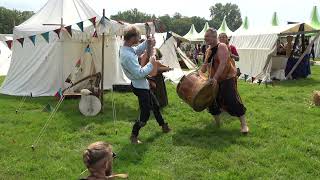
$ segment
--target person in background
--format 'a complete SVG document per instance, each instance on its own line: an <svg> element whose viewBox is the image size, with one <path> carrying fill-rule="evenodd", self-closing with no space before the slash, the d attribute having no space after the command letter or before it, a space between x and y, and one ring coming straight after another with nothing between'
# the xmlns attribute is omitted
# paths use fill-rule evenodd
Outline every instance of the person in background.
<svg viewBox="0 0 320 180"><path fill-rule="evenodd" d="M207 47L205 44L203 46L202 44L201 51L203 55L203 64L205 60L205 55Z"/></svg>
<svg viewBox="0 0 320 180"><path fill-rule="evenodd" d="M200 50L199 52L200 49L198 49L198 45L196 43L193 55L193 57L195 64L199 65L197 64L199 64L199 60L198 59L199 54Z"/></svg>
<svg viewBox="0 0 320 180"><path fill-rule="evenodd" d="M226 44L229 50L231 58L235 61L239 61L240 60L239 55L235 46L230 44L229 41L228 37L226 33L220 33L219 36L219 42ZM237 68L237 76L240 76L241 73L239 68Z"/></svg>
<svg viewBox="0 0 320 180"><path fill-rule="evenodd" d="M289 57L290 57L291 54L293 49L293 43L294 45L293 40L293 36L287 36L286 39L287 39L287 43L285 44L284 48L286 52L286 56Z"/></svg>
<svg viewBox="0 0 320 180"><path fill-rule="evenodd" d="M147 123L150 117L150 111L152 110L155 117L158 123L162 128L163 133L169 133L171 130L168 125L163 118L160 111L160 107L158 105L156 97L150 89L150 85L146 77L157 67L156 57L151 53L149 61L143 68L139 63L139 58L148 48L152 49L155 45L155 40L153 37L149 37L146 41L141 44L136 46L139 42L140 38L140 33L138 29L134 26L130 26L124 29L124 46L120 50L120 57L121 65L123 69L126 76L131 80L131 84L133 92L138 98L140 110L140 115L138 119L133 126L131 135L130 139L132 144L141 144L141 142L138 138L140 129L144 127Z"/></svg>
<svg viewBox="0 0 320 180"><path fill-rule="evenodd" d="M113 160L116 156L112 151L112 147L109 143L101 142L95 142L88 146L86 150L84 151L83 156L83 161L88 170L90 174L87 178L81 179L84 180L104 180L117 178L128 178L128 174L112 174L112 170Z"/></svg>
<svg viewBox="0 0 320 180"><path fill-rule="evenodd" d="M220 33L219 36L219 42L223 43L227 45L230 52L230 54L231 58L235 60L235 61L239 61L240 57L239 59L239 55L235 46L230 44L229 41L228 37L226 33Z"/></svg>

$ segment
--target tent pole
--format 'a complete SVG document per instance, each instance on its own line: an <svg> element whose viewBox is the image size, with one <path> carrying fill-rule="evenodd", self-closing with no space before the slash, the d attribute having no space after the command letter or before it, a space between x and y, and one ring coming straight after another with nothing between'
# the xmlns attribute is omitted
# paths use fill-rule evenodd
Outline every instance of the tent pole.
<svg viewBox="0 0 320 180"><path fill-rule="evenodd" d="M105 53L104 49L105 51L105 32L103 32L102 37L102 69L101 74L102 72L101 83L101 99L102 111L103 113L104 105L104 96L103 98L104 92L104 65ZM105 17L105 9L103 9L103 15L102 17L104 21L106 19L104 19Z"/></svg>

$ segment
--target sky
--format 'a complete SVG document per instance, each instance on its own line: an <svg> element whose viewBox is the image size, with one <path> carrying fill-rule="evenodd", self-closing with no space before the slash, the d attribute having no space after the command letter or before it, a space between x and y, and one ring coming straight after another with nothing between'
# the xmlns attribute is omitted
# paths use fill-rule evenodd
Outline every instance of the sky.
<svg viewBox="0 0 320 180"><path fill-rule="evenodd" d="M105 8L108 16L115 14L119 11L123 11L134 8L137 8L141 11L149 14L162 15L167 14L172 15L176 12L178 12L185 16L199 16L208 19L210 18L210 14L209 7L219 2L224 4L230 2L238 5L241 11L242 17L248 16L250 27L259 27L267 24L271 24L271 21L273 12L277 12L280 24L284 24L288 21L306 22L310 22L311 12L314 5L320 7L320 0L240 0L164 0L89 0L85 0L95 10L102 13L102 9ZM38 11L48 0L0 0L0 6L12 9Z"/></svg>

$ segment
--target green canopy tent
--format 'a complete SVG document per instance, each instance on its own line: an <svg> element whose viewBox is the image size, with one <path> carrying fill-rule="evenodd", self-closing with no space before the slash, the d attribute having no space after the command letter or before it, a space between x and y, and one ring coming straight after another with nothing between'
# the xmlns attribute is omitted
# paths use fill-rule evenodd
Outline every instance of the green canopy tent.
<svg viewBox="0 0 320 180"><path fill-rule="evenodd" d="M210 27L208 22L206 22L203 29L198 35L198 40L204 41L204 37L206 32Z"/></svg>
<svg viewBox="0 0 320 180"><path fill-rule="evenodd" d="M274 12L272 18L271 25L274 26L279 26L279 20L277 14L277 12Z"/></svg>
<svg viewBox="0 0 320 180"><path fill-rule="evenodd" d="M246 31L249 29L249 21L247 15L243 20L242 24L233 34L241 32Z"/></svg>
<svg viewBox="0 0 320 180"><path fill-rule="evenodd" d="M186 35L183 36L184 38L189 40L191 42L198 42L202 40L198 40L199 34L196 30L194 25L193 23L189 31Z"/></svg>
<svg viewBox="0 0 320 180"><path fill-rule="evenodd" d="M320 30L320 24L318 10L317 6L314 6L311 13L311 18L309 24L310 22L311 27L313 27L315 29ZM320 57L320 40L318 39L315 43L314 45L315 57Z"/></svg>
<svg viewBox="0 0 320 180"><path fill-rule="evenodd" d="M225 33L229 36L231 36L233 33L229 28L226 21L226 16L225 16L219 29L218 30L218 34L223 33Z"/></svg>

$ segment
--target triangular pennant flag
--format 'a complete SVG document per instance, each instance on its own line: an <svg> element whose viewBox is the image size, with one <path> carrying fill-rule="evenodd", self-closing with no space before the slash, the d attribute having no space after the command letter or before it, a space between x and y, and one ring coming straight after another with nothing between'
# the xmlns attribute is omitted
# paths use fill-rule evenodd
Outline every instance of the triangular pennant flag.
<svg viewBox="0 0 320 180"><path fill-rule="evenodd" d="M49 32L44 32L46 33L42 33L41 35L47 42L48 44L49 42Z"/></svg>
<svg viewBox="0 0 320 180"><path fill-rule="evenodd" d="M34 36L29 36L29 38L32 42L34 45L35 47L36 35L32 35Z"/></svg>
<svg viewBox="0 0 320 180"><path fill-rule="evenodd" d="M72 25L65 27L66 31L67 30L71 37L72 37Z"/></svg>
<svg viewBox="0 0 320 180"><path fill-rule="evenodd" d="M98 31L95 31L92 37L98 38L96 37L98 37L97 32Z"/></svg>
<svg viewBox="0 0 320 180"><path fill-rule="evenodd" d="M76 64L76 67L80 67L81 63L81 59L79 59Z"/></svg>
<svg viewBox="0 0 320 180"><path fill-rule="evenodd" d="M9 49L12 49L13 41L14 40L9 40L7 41L6 42L6 43Z"/></svg>
<svg viewBox="0 0 320 180"><path fill-rule="evenodd" d="M63 95L61 87L55 95L55 97L58 97L56 98L61 99Z"/></svg>
<svg viewBox="0 0 320 180"><path fill-rule="evenodd" d="M21 44L22 48L24 43L24 38L20 38L16 40Z"/></svg>
<svg viewBox="0 0 320 180"><path fill-rule="evenodd" d="M55 30L54 31L57 35L60 40L60 36L61 28Z"/></svg>
<svg viewBox="0 0 320 180"><path fill-rule="evenodd" d="M90 53L91 52L91 48L89 46L85 49L85 53Z"/></svg>
<svg viewBox="0 0 320 180"><path fill-rule="evenodd" d="M84 31L83 22L81 22L77 23L78 26L83 33Z"/></svg>
<svg viewBox="0 0 320 180"><path fill-rule="evenodd" d="M67 78L65 82L71 84L72 84L71 75L71 73Z"/></svg>
<svg viewBox="0 0 320 180"><path fill-rule="evenodd" d="M96 17L92 17L94 18L89 19L92 23L94 26L95 28L96 24Z"/></svg>

